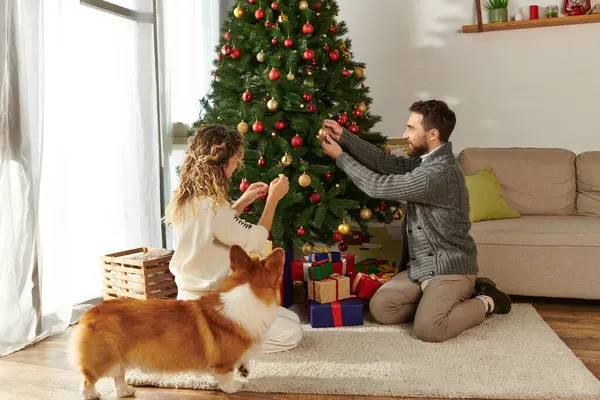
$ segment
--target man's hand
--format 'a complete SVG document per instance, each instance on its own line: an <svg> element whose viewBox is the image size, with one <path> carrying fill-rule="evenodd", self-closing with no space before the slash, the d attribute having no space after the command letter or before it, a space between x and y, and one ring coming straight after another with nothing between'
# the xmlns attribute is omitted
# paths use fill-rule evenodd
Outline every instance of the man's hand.
<svg viewBox="0 0 600 400"><path fill-rule="evenodd" d="M343 131L343 128L335 121L327 119L323 121L323 127L327 128L332 139L339 142L340 139Z"/></svg>
<svg viewBox="0 0 600 400"><path fill-rule="evenodd" d="M242 195L238 201L245 207L253 203L256 199L260 197L265 196L269 193L269 187L266 183L260 182L256 182L251 184L248 188Z"/></svg>
<svg viewBox="0 0 600 400"><path fill-rule="evenodd" d="M331 157L331 158L335 160L342 152L342 149L338 143L330 137L329 133L323 140L322 139L321 145L327 155Z"/></svg>

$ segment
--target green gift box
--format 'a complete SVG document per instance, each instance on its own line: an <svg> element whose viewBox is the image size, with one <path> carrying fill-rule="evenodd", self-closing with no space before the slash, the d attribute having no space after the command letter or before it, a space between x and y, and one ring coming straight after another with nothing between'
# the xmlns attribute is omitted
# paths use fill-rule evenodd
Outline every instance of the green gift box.
<svg viewBox="0 0 600 400"><path fill-rule="evenodd" d="M308 268L308 276L310 280L317 281L322 280L330 276L334 273L332 263L330 262L322 262L317 265L314 265Z"/></svg>
<svg viewBox="0 0 600 400"><path fill-rule="evenodd" d="M369 275L372 274L376 274L381 271L379 271L379 266L376 259L365 259L360 262L355 264L355 271L358 272Z"/></svg>

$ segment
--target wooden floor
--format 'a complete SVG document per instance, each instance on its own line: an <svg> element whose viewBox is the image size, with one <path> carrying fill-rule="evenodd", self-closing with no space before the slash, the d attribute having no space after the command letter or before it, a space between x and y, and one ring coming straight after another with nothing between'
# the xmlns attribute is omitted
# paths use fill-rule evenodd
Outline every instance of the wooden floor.
<svg viewBox="0 0 600 400"><path fill-rule="evenodd" d="M0 359L0 399L12 400L29 399L79 399L80 375L70 367L67 357L67 340L70 332L67 331L28 348ZM514 302L531 302L540 314L562 339L596 376L600 379L600 302L516 298ZM355 396L328 396L242 393L230 396L226 394L200 391L150 388L137 388L136 399L161 399L165 400L178 399L268 399L348 399ZM117 399L110 380L104 379L97 384L98 389L105 399ZM383 399L393 399L387 396Z"/></svg>

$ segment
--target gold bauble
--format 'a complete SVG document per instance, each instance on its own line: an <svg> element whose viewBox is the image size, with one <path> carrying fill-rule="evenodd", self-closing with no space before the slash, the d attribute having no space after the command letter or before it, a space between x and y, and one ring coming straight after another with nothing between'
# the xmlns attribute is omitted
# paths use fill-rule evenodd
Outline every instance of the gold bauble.
<svg viewBox="0 0 600 400"><path fill-rule="evenodd" d="M404 214L402 210L400 209L396 209L398 210L394 211L392 215L395 220L399 220L402 219Z"/></svg>
<svg viewBox="0 0 600 400"><path fill-rule="evenodd" d="M306 187L310 186L311 182L311 177L305 173L304 173L299 177L298 181L301 187Z"/></svg>
<svg viewBox="0 0 600 400"><path fill-rule="evenodd" d="M346 223L343 223L338 226L338 232L343 235L347 235L350 233L351 229L350 225Z"/></svg>
<svg viewBox="0 0 600 400"><path fill-rule="evenodd" d="M323 127L319 129L318 133L318 137L321 139L325 139L327 137L328 133L328 132L327 128Z"/></svg>
<svg viewBox="0 0 600 400"><path fill-rule="evenodd" d="M338 50L344 51L347 47L346 43L343 41L341 41L338 47L340 49Z"/></svg>
<svg viewBox="0 0 600 400"><path fill-rule="evenodd" d="M249 126L246 122L242 121L237 125L237 129L239 133L244 134L248 132L249 130Z"/></svg>
<svg viewBox="0 0 600 400"><path fill-rule="evenodd" d="M356 67L354 71L354 75L360 78L364 77L364 69L360 67Z"/></svg>
<svg viewBox="0 0 600 400"><path fill-rule="evenodd" d="M295 75L290 71L287 75L287 79L288 81L292 81L295 80Z"/></svg>
<svg viewBox="0 0 600 400"><path fill-rule="evenodd" d="M282 157L281 162L284 166L287 166L291 165L292 161L293 160L291 155L287 154Z"/></svg>
<svg viewBox="0 0 600 400"><path fill-rule="evenodd" d="M256 57L257 61L261 62L261 63L265 61L265 53L261 50L257 55Z"/></svg>
<svg viewBox="0 0 600 400"><path fill-rule="evenodd" d="M278 18L279 23L281 23L288 20L288 16L284 14L281 14Z"/></svg>
<svg viewBox="0 0 600 400"><path fill-rule="evenodd" d="M370 209L365 207L366 208L361 209L360 214L361 218L365 220L367 220L371 218L372 217L372 213Z"/></svg>
<svg viewBox="0 0 600 400"><path fill-rule="evenodd" d="M274 98L271 98L267 103L267 108L271 111L275 111L278 109L279 105L278 101Z"/></svg>
<svg viewBox="0 0 600 400"><path fill-rule="evenodd" d="M311 244L307 242L302 247L302 252L305 254L309 254L313 252L314 248L315 247Z"/></svg>
<svg viewBox="0 0 600 400"><path fill-rule="evenodd" d="M272 132L272 137L276 137L277 133L276 135L276 132Z"/></svg>
<svg viewBox="0 0 600 400"><path fill-rule="evenodd" d="M303 0L299 2L299 8L300 10L304 10L308 9L309 6L307 1Z"/></svg>
<svg viewBox="0 0 600 400"><path fill-rule="evenodd" d="M363 113L367 111L367 107L365 103L363 102L361 102L358 107L358 109L360 109Z"/></svg>
<svg viewBox="0 0 600 400"><path fill-rule="evenodd" d="M239 6L234 9L234 16L239 19L241 19L244 15L244 9Z"/></svg>

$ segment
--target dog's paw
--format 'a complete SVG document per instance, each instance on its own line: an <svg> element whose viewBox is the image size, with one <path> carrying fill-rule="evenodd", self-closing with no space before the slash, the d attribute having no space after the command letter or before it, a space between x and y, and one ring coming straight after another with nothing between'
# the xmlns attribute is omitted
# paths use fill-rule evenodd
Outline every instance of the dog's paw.
<svg viewBox="0 0 600 400"><path fill-rule="evenodd" d="M84 400L93 400L100 399L101 395L100 394L96 389L92 387L93 388L84 388L81 390L81 394Z"/></svg>
<svg viewBox="0 0 600 400"><path fill-rule="evenodd" d="M229 394L234 393L238 391L242 388L242 383L238 381L234 380L230 380L230 381L224 384L220 385L220 390L224 392Z"/></svg>
<svg viewBox="0 0 600 400"><path fill-rule="evenodd" d="M238 371L243 378L247 378L249 375L249 371L245 365L243 364L241 364L238 369Z"/></svg>
<svg viewBox="0 0 600 400"><path fill-rule="evenodd" d="M135 388L131 386L126 385L116 389L117 396L120 398L133 396L136 392Z"/></svg>

